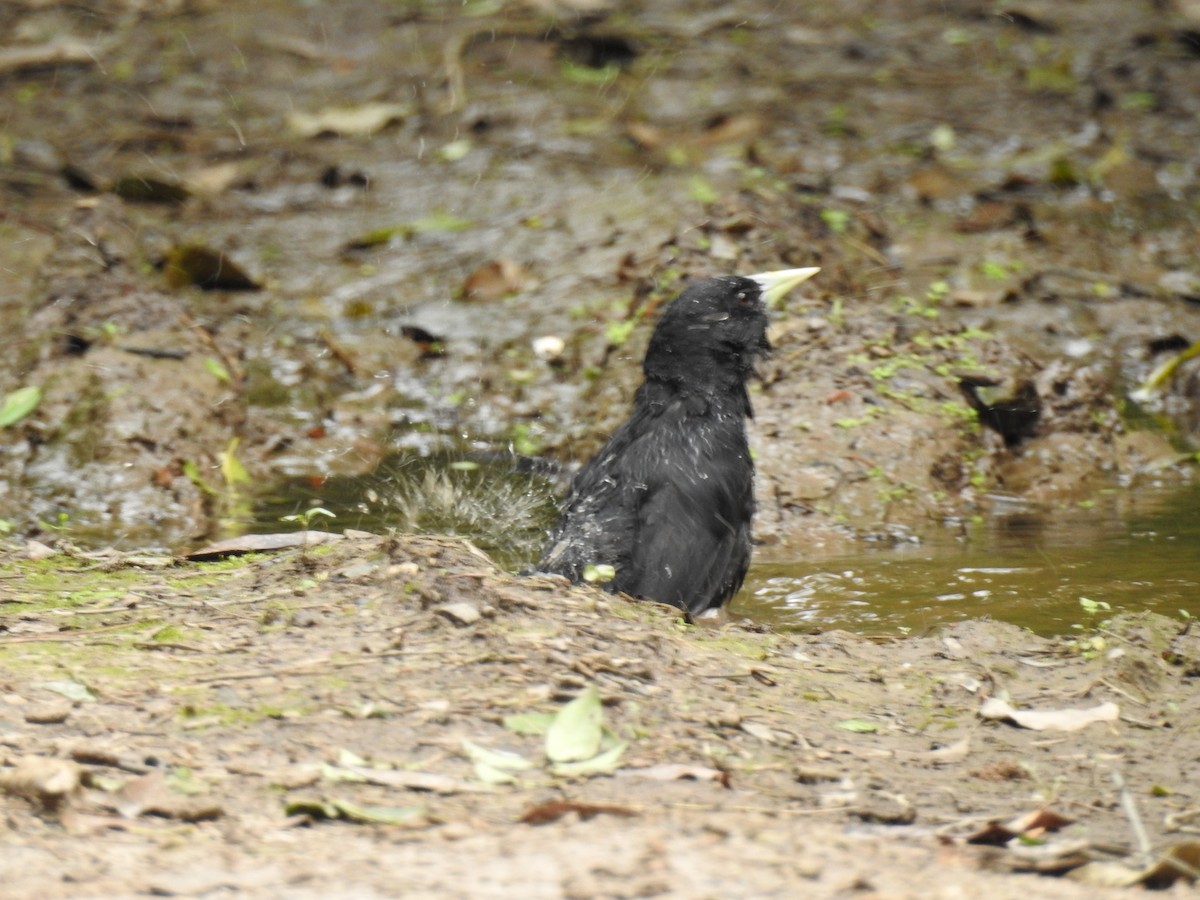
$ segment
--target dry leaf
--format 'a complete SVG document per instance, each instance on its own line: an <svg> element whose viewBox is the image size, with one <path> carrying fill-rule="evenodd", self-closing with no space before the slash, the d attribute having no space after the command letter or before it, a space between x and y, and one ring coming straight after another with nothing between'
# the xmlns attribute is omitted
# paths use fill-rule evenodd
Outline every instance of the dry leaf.
<svg viewBox="0 0 1200 900"><path fill-rule="evenodd" d="M307 530L303 531L272 534L252 534L217 542L186 554L187 559L200 561L217 559L241 554L319 545L324 542L343 540L344 536L339 534Z"/></svg>
<svg viewBox="0 0 1200 900"><path fill-rule="evenodd" d="M354 107L334 107L324 109L314 114L296 111L287 116L287 125L295 133L302 137L314 137L320 135L363 136L374 134L394 122L401 121L411 112L410 107L405 104L378 102L364 104Z"/></svg>
<svg viewBox="0 0 1200 900"><path fill-rule="evenodd" d="M1019 816L1008 823L1007 827L1016 834L1028 835L1035 832L1039 833L1057 831L1074 823L1075 820L1063 816L1052 810L1043 807L1024 815Z"/></svg>
<svg viewBox="0 0 1200 900"><path fill-rule="evenodd" d="M1039 835L1060 830L1075 821L1046 808L1040 808L1004 823L995 820L989 823L982 829L966 839L968 844L1004 845L1014 838L1021 836Z"/></svg>
<svg viewBox="0 0 1200 900"><path fill-rule="evenodd" d="M490 793L491 787L474 784L436 773L388 769L377 769L365 766L348 765L341 768L367 783L390 787L399 787L442 794L469 793Z"/></svg>
<svg viewBox="0 0 1200 900"><path fill-rule="evenodd" d="M993 697L984 702L979 711L979 717L986 719L1010 721L1019 726L1033 730L1075 731L1095 722L1113 722L1119 719L1119 707L1114 702L1108 702L1089 709L1046 710L1018 710L1003 700Z"/></svg>
<svg viewBox="0 0 1200 900"><path fill-rule="evenodd" d="M154 815L185 822L207 821L221 818L224 814L223 808L211 802L200 802L178 795L167 787L164 771L156 770L143 776L130 780L115 794L107 798L116 811L126 818L134 818L145 815Z"/></svg>
<svg viewBox="0 0 1200 900"><path fill-rule="evenodd" d="M960 762L966 759L970 751L970 738L965 738L952 744L918 755L917 760L936 765L946 765Z"/></svg>
<svg viewBox="0 0 1200 900"><path fill-rule="evenodd" d="M215 195L225 192L237 181L241 174L241 165L236 162L226 162L199 169L190 173L185 179L185 183L192 193L210 195Z"/></svg>
<svg viewBox="0 0 1200 900"><path fill-rule="evenodd" d="M1061 875L1078 868L1089 862L1091 845L1085 838L1044 842L1026 843L1014 840L1008 847L1007 861L1015 871L1037 872L1042 874Z"/></svg>
<svg viewBox="0 0 1200 900"><path fill-rule="evenodd" d="M463 293L464 299L489 302L498 300L515 293L525 287L529 279L526 271L513 260L502 258L484 264L471 273L464 282Z"/></svg>
<svg viewBox="0 0 1200 900"><path fill-rule="evenodd" d="M639 815L636 811L624 806L592 804L557 800L544 803L527 810L518 820L524 824L539 825L551 823L571 813L577 814L581 819L586 820L601 814L630 818Z"/></svg>
<svg viewBox="0 0 1200 900"><path fill-rule="evenodd" d="M1166 850L1155 863L1139 876L1139 882L1152 889L1164 889L1181 880L1193 885L1200 880L1200 842L1193 841L1174 845Z"/></svg>
<svg viewBox="0 0 1200 900"><path fill-rule="evenodd" d="M761 723L750 721L740 723L740 728L746 733L763 741L768 744L775 743L781 736L769 727Z"/></svg>

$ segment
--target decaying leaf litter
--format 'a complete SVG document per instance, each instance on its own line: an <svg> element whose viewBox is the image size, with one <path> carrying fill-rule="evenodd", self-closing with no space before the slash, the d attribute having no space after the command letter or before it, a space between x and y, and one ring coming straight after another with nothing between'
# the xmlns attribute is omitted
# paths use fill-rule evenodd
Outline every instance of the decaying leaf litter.
<svg viewBox="0 0 1200 900"><path fill-rule="evenodd" d="M763 536L789 544L909 534L986 506L987 487L1055 504L1116 482L1188 478L1162 434L1128 430L1115 384L1139 381L1195 329L1186 301L1195 243L1191 18L1182 6L1149 29L1134 10L1098 2L1083 10L901 10L870 22L850 3L776 26L756 4L699 17L684 3L648 15L547 22L513 4L471 20L345 4L326 22L230 7L111 22L113 35L136 23L143 38L2 57L26 91L5 122L17 139L3 222L21 253L4 261L19 288L3 299L23 338L5 382L5 491L33 522L72 516L136 548L210 534L230 482L288 472L369 470L411 425L584 453L623 412L645 326L680 274L820 263L823 285L783 326L758 404ZM837 633L812 637L685 627L669 612L547 582L510 579L454 541L362 538L241 561L168 567L167 557L72 559L43 527L43 546L21 547L4 582L5 737L6 881L18 894L351 894L591 896L835 893L869 886L888 897L958 892L1080 894L1069 882L1009 874L1016 868L1165 883L1187 869L1195 820L1195 637L1176 621L1128 621L1055 642L979 621L884 645ZM968 376L1000 380L997 401L1034 389L1043 407L1037 433L1014 450L972 427L955 368L969 359ZM593 689L601 701L597 753L556 761L542 731ZM1150 402L1184 438L1195 431L1187 366ZM74 29L70 11L12 7L20 41ZM401 101L379 79L379 58L406 60ZM160 75L203 63L222 91ZM85 91L92 117L46 119L44 102L74 109ZM1077 731L1030 731L1020 722L1072 722L1096 718ZM131 112L123 77L140 87L152 112ZM249 51L247 68L225 68L230 40ZM983 83L963 76L983 61L1003 76ZM711 65L743 41L742 66ZM1183 856L1165 872L1151 868L1167 847ZM153 383L156 403L118 387ZM1121 859L1116 875L1078 864ZM529 335L562 342L540 356Z"/></svg>

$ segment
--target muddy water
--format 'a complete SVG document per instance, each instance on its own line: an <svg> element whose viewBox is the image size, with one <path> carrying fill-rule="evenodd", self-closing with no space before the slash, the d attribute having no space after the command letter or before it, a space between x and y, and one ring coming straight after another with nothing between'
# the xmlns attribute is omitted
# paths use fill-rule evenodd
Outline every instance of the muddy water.
<svg viewBox="0 0 1200 900"><path fill-rule="evenodd" d="M1048 511L994 497L992 512L973 522L932 533L922 541L844 555L805 555L789 558L761 550L731 612L783 629L807 631L841 628L860 633L890 634L919 633L938 625L984 615L1051 636L1093 626L1117 611L1151 610L1177 618L1183 612L1200 618L1200 486L1184 488L1148 487L1110 492L1084 508ZM436 456L428 459L395 458L369 477L330 478L318 485L299 479L288 481L258 507L252 531L281 531L300 526L287 517L316 504L336 514L335 520L314 516L312 527L383 532L392 529L457 533L478 543L503 567L516 572L533 562L553 512L553 485L541 475L516 471L512 459L474 460ZM1096 602L1091 611L1081 600Z"/></svg>
<svg viewBox="0 0 1200 900"><path fill-rule="evenodd" d="M920 632L936 625L984 615L1046 634L1068 634L1079 627L1089 628L1117 611L1152 610L1170 616L1200 616L1200 488L1182 489L1151 488L1110 494L1091 508L1050 514L1029 510L998 512L963 529L950 529L924 542L836 557L797 559L759 558L733 611L784 629L815 630L842 628L861 633ZM1089 614L1082 599L1110 606Z"/></svg>
<svg viewBox="0 0 1200 900"><path fill-rule="evenodd" d="M333 477L317 480L296 477L279 482L255 508L252 521L237 523L236 531L248 530L260 533L288 531L303 527L303 513L316 508L334 514L332 518L320 513L309 515L310 527L321 530L355 529L377 533L394 531L451 534L467 538L487 552L500 567L519 572L534 560L555 513L553 486L542 473L527 470L535 461L518 462L516 458L503 453L485 455L461 453L426 456L399 454L388 459L370 475Z"/></svg>

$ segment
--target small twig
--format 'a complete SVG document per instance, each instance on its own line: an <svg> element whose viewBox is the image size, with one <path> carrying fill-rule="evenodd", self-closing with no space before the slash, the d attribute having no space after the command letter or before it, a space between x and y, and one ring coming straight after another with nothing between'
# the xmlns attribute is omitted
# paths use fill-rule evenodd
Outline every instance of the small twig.
<svg viewBox="0 0 1200 900"><path fill-rule="evenodd" d="M1123 778L1119 771L1114 769L1111 774L1112 781L1120 793L1120 804L1130 822L1135 841L1142 857L1141 863L1147 867L1153 858L1150 841L1137 808L1136 803Z"/></svg>
<svg viewBox="0 0 1200 900"><path fill-rule="evenodd" d="M1153 292L1147 288L1133 282L1121 279L1116 275L1073 267L1050 267L1034 273L1021 285L1026 288L1031 287L1047 277L1057 277L1096 284L1106 284L1115 283L1121 291L1132 296L1143 297L1153 296Z"/></svg>
<svg viewBox="0 0 1200 900"><path fill-rule="evenodd" d="M1115 631L1105 628L1102 626L1097 626L1095 629L1096 634L1101 635L1115 642L1119 642L1129 646L1133 646L1137 643L1128 637Z"/></svg>
<svg viewBox="0 0 1200 900"><path fill-rule="evenodd" d="M252 679L275 677L286 675L298 675L309 674L316 671L329 664L330 660L324 659L293 666L275 669L269 668L261 668L231 672L217 675L191 679L191 684L206 684L227 681L254 680Z"/></svg>
<svg viewBox="0 0 1200 900"><path fill-rule="evenodd" d="M73 640L79 638L83 638L130 627L128 622L114 625L101 627L93 629L33 635L21 635L0 639L0 646L9 644L43 642L55 642Z"/></svg>
<svg viewBox="0 0 1200 900"><path fill-rule="evenodd" d="M1102 678L1097 682L1106 687L1113 692L1127 699L1131 702L1140 705L1145 705L1147 701L1144 699L1139 699L1130 693L1115 685L1106 679Z"/></svg>
<svg viewBox="0 0 1200 900"><path fill-rule="evenodd" d="M704 811L733 810L750 813L765 813L775 816L791 815L795 816L824 815L842 813L846 813L846 806L835 806L816 808L801 808L797 809L774 806L759 806L744 804L725 805L694 803L665 803L662 808L670 810L691 810Z"/></svg>
<svg viewBox="0 0 1200 900"><path fill-rule="evenodd" d="M133 644L134 648L142 650L163 650L167 649L180 650L203 654L211 652L207 649L202 647L183 643L175 642L140 641Z"/></svg>
<svg viewBox="0 0 1200 900"><path fill-rule="evenodd" d="M465 78L462 62L462 56L468 44L474 36L474 32L460 32L450 37L442 47L442 64L447 84L447 94L442 106L442 113L452 113L461 110L466 103Z"/></svg>
<svg viewBox="0 0 1200 900"><path fill-rule="evenodd" d="M1166 831L1194 834L1200 834L1200 826L1190 824L1194 821L1200 822L1200 808L1193 808L1176 813L1167 814L1164 818L1164 827Z"/></svg>
<svg viewBox="0 0 1200 900"><path fill-rule="evenodd" d="M844 234L840 236L843 242L856 249L876 264L885 268L891 268L893 264L885 255L875 248L865 242Z"/></svg>
<svg viewBox="0 0 1200 900"><path fill-rule="evenodd" d="M216 341L212 333L185 311L182 315L184 322L196 338L218 358L230 374L233 385L245 385L245 372L239 360L223 350Z"/></svg>

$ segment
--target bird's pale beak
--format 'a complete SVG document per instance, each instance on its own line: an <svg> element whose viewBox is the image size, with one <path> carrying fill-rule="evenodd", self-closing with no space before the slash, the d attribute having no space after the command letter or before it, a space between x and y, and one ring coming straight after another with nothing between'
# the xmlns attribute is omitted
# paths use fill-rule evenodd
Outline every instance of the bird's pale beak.
<svg viewBox="0 0 1200 900"><path fill-rule="evenodd" d="M752 280L758 283L762 289L764 303L769 307L774 306L795 287L820 271L820 267L809 267L774 271L747 276Z"/></svg>

